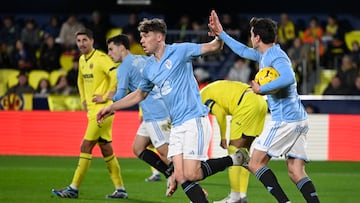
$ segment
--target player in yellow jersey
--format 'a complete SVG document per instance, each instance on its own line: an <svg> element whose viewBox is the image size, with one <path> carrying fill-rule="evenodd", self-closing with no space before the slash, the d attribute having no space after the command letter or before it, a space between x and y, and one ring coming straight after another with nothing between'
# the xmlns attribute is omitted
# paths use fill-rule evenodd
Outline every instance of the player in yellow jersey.
<svg viewBox="0 0 360 203"><path fill-rule="evenodd" d="M125 189L118 160L113 151L112 143L112 125L114 117L113 115L101 124L97 124L96 115L99 110L112 103L112 97L116 90L116 68L117 66L107 54L93 48L94 40L92 31L88 29L84 29L76 32L76 43L82 55L79 60L79 65L78 84L81 102L83 103L84 108L87 112L88 123L86 131L81 144L79 161L72 180L71 184L63 189L58 190L52 189L53 194L62 198L78 198L78 190L90 165L92 158L92 150L97 145L99 146L110 175L112 181L115 187L115 192L105 198L119 198L126 199L128 195Z"/></svg>
<svg viewBox="0 0 360 203"><path fill-rule="evenodd" d="M221 138L220 146L225 149L227 149L229 155L233 154L240 148L246 148L248 152L251 145L255 138L262 132L268 108L266 101L262 96L254 93L248 84L236 81L223 80L219 80L209 84L203 88L200 92L202 98L202 102L210 108L210 114L214 115L219 125ZM242 166L231 166L228 171L230 187L231 191L228 197L220 201L217 201L213 203L247 203L247 196L246 196L250 172ZM227 116L231 116L230 127L230 139L228 143L226 136L227 120Z"/></svg>

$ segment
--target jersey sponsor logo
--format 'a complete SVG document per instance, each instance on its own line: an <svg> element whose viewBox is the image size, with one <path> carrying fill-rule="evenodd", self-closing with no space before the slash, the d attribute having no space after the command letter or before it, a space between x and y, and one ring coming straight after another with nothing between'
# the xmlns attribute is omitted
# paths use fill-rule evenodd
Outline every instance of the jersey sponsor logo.
<svg viewBox="0 0 360 203"><path fill-rule="evenodd" d="M170 83L171 85L171 82L167 80L163 83L163 84L161 88L160 93L162 96L167 95L171 92L172 89Z"/></svg>
<svg viewBox="0 0 360 203"><path fill-rule="evenodd" d="M93 74L83 74L83 78L93 78Z"/></svg>

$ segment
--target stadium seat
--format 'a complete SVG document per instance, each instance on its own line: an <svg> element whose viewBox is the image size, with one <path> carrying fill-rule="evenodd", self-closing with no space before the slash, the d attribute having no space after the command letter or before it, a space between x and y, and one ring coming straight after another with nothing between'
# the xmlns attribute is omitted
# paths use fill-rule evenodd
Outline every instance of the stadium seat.
<svg viewBox="0 0 360 203"><path fill-rule="evenodd" d="M50 86L53 86L51 87L55 86L60 76L68 74L67 73L67 72L63 70L54 70L50 72L49 78Z"/></svg>
<svg viewBox="0 0 360 203"><path fill-rule="evenodd" d="M345 33L345 41L346 45L350 51L351 49L352 51L352 44L354 41L358 41L360 45L360 30L355 30Z"/></svg>
<svg viewBox="0 0 360 203"><path fill-rule="evenodd" d="M7 68L2 68L4 69L0 69L0 96L4 94L5 94L9 87L16 85L18 83L18 79L17 76L18 76L20 71L15 69Z"/></svg>
<svg viewBox="0 0 360 203"><path fill-rule="evenodd" d="M120 28L112 28L110 29L109 29L106 35L106 40L114 36L118 35L122 33L122 29Z"/></svg>
<svg viewBox="0 0 360 203"><path fill-rule="evenodd" d="M326 84L330 83L334 76L336 75L337 71L333 69L323 69L325 70L321 70L320 75L320 82L322 83L326 83Z"/></svg>
<svg viewBox="0 0 360 203"><path fill-rule="evenodd" d="M72 68L73 64L74 55L72 54L63 53L62 55L61 53L60 60L59 58L60 62L61 68L65 70L65 71L69 71Z"/></svg>
<svg viewBox="0 0 360 203"><path fill-rule="evenodd" d="M50 75L47 71L43 70L31 70L29 74L29 85L30 85L35 89L37 89L39 83L42 78L44 78L49 79L49 75Z"/></svg>

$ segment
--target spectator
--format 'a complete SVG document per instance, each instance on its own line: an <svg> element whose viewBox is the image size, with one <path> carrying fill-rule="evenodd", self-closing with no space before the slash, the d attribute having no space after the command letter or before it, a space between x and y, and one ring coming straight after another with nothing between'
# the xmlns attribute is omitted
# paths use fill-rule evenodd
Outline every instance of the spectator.
<svg viewBox="0 0 360 203"><path fill-rule="evenodd" d="M359 41L356 41L356 40L352 42L351 51L350 49L349 54L357 68L360 68L360 48Z"/></svg>
<svg viewBox="0 0 360 203"><path fill-rule="evenodd" d="M61 68L60 61L60 57L62 53L62 48L60 44L56 42L54 36L53 36L49 34L45 34L44 41L40 48L39 68L46 71L51 72L54 70L57 70Z"/></svg>
<svg viewBox="0 0 360 203"><path fill-rule="evenodd" d="M128 22L124 27L123 25L122 30L123 34L127 34L132 33L134 37L135 41L140 42L140 34L137 28L139 23L139 18L137 14L138 13L130 13L128 17Z"/></svg>
<svg viewBox="0 0 360 203"><path fill-rule="evenodd" d="M174 29L179 30L180 32L179 37L177 41L179 42L183 42L186 41L187 30L188 31L192 29L191 24L191 19L189 15L187 14L182 14L178 20L178 21L175 25Z"/></svg>
<svg viewBox="0 0 360 203"><path fill-rule="evenodd" d="M21 33L21 39L24 44L27 48L33 52L35 52L40 46L41 41L40 30L35 21L33 18L28 18L25 24L25 27L22 28Z"/></svg>
<svg viewBox="0 0 360 203"><path fill-rule="evenodd" d="M93 31L94 37L94 48L107 52L106 35L107 31L112 27L110 22L108 18L104 14L99 11L93 11L92 15L90 16L92 17L90 23L86 26Z"/></svg>
<svg viewBox="0 0 360 203"><path fill-rule="evenodd" d="M50 92L51 89L49 80L45 78L42 78L39 82L37 89L36 88L34 96L37 97L47 97Z"/></svg>
<svg viewBox="0 0 360 203"><path fill-rule="evenodd" d="M68 95L75 94L76 92L73 87L71 87L68 83L66 76L67 75L61 75L58 80L55 86L51 88L51 89L50 93L53 94Z"/></svg>
<svg viewBox="0 0 360 203"><path fill-rule="evenodd" d="M79 58L78 57L74 57L73 62L72 68L68 71L66 78L67 78L68 85L72 87L74 91L74 93L78 93L78 87L77 83L78 75L79 62Z"/></svg>
<svg viewBox="0 0 360 203"><path fill-rule="evenodd" d="M20 28L14 21L14 17L12 16L5 16L3 19L3 25L0 31L0 42L4 49L6 46L6 52L10 55L12 52L13 51L16 40L20 38L21 29Z"/></svg>
<svg viewBox="0 0 360 203"><path fill-rule="evenodd" d="M54 39L58 38L60 33L61 26L59 17L55 15L51 15L49 19L49 22L44 25L43 28L44 36L50 35L54 37Z"/></svg>
<svg viewBox="0 0 360 203"><path fill-rule="evenodd" d="M294 39L297 37L297 31L295 25L291 19L289 17L287 13L282 13L280 16L280 23L279 23L277 32L278 36L278 41L283 50L287 51L289 47L291 47L293 44Z"/></svg>
<svg viewBox="0 0 360 203"><path fill-rule="evenodd" d="M221 17L223 28L225 31L236 38L240 35L240 32L238 24L235 22L237 22L234 16L229 13L223 13Z"/></svg>
<svg viewBox="0 0 360 203"><path fill-rule="evenodd" d="M13 94L11 93L19 95L25 94L27 93L32 94L35 92L34 88L29 85L28 80L28 76L26 72L22 71L18 76L18 83L15 85L9 88L7 92L6 91L6 95Z"/></svg>
<svg viewBox="0 0 360 203"><path fill-rule="evenodd" d="M251 69L246 61L247 60L237 55L233 64L230 68L230 69L226 78L227 80L238 81L249 84L250 81Z"/></svg>
<svg viewBox="0 0 360 203"><path fill-rule="evenodd" d="M26 47L20 39L17 39L15 43L15 48L12 53L12 59L11 57L13 67L21 71L27 71L27 72L35 68L36 66L36 62L35 53Z"/></svg>
<svg viewBox="0 0 360 203"><path fill-rule="evenodd" d="M358 74L358 70L356 66L354 64L352 58L348 55L344 55L342 58L342 62L340 68L337 69L337 73L336 75L341 81L341 85L344 90L344 94L348 94L350 90L354 88L355 84L355 80Z"/></svg>
<svg viewBox="0 0 360 203"><path fill-rule="evenodd" d="M7 45L5 44L0 44L0 68L10 68L12 66L11 61L11 56L7 51Z"/></svg>
<svg viewBox="0 0 360 203"><path fill-rule="evenodd" d="M347 90L346 90L342 87L342 83L339 77L335 76L331 81L326 88L323 93L323 95L342 95L347 94Z"/></svg>
<svg viewBox="0 0 360 203"><path fill-rule="evenodd" d="M77 51L76 42L74 37L76 32L77 31L85 27L84 26L80 21L79 21L77 16L74 14L70 14L65 22L62 23L59 36L59 42L62 46L64 51L67 51L72 52Z"/></svg>
<svg viewBox="0 0 360 203"><path fill-rule="evenodd" d="M315 61L317 51L319 54L319 56L323 56L325 49L324 51L324 46L322 42L322 38L324 34L324 29L320 26L319 21L317 17L314 16L310 19L308 27L305 29L301 39L304 45L308 46L310 53L311 53L310 58L313 61ZM319 46L317 47L316 45L318 42Z"/></svg>
<svg viewBox="0 0 360 203"><path fill-rule="evenodd" d="M123 31L123 34L127 35L128 39L129 39L130 47L130 52L135 55L145 55L143 48L137 39L138 37L137 38L138 31L132 30L134 29L127 29Z"/></svg>
<svg viewBox="0 0 360 203"><path fill-rule="evenodd" d="M360 76L357 76L355 80L355 84L353 89L352 89L350 94L353 95L360 95Z"/></svg>
<svg viewBox="0 0 360 203"><path fill-rule="evenodd" d="M308 81L309 77L305 78L303 78L304 69L306 68L307 73L309 73L311 65L309 58L309 54L308 50L306 46L303 46L301 39L297 36L293 41L293 42L292 46L288 48L287 52L289 57L291 60L294 71L296 75L298 84L298 88L300 88L301 84L302 84L303 80Z"/></svg>
<svg viewBox="0 0 360 203"><path fill-rule="evenodd" d="M344 55L349 53L349 51L343 37L337 34L333 36L332 36L326 47L324 55L324 60L323 60L325 68L333 69L336 67L338 67L341 62L342 58Z"/></svg>

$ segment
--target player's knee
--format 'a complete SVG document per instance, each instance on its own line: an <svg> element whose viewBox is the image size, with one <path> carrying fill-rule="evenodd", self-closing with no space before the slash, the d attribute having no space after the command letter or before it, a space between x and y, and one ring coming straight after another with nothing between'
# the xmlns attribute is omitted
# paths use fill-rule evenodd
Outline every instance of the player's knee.
<svg viewBox="0 0 360 203"><path fill-rule="evenodd" d="M199 170L185 170L184 173L184 177L186 180L193 181L197 181L202 179L202 172Z"/></svg>

